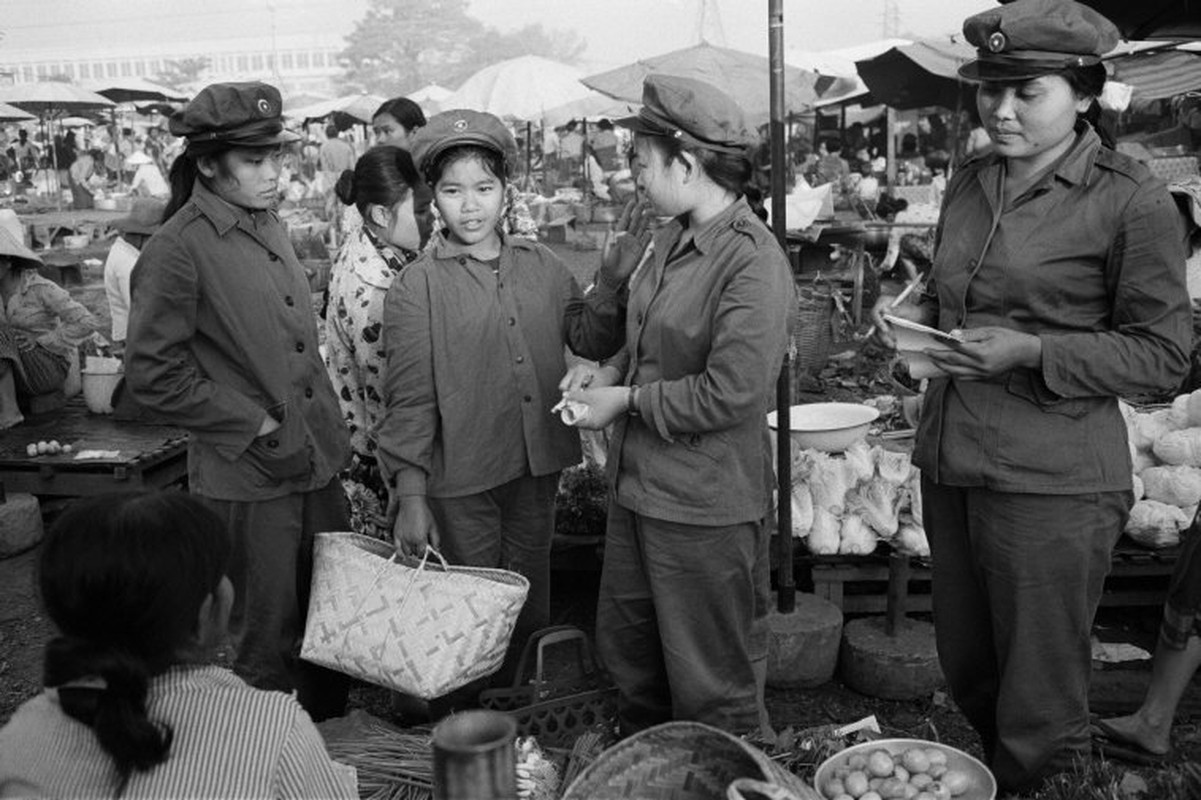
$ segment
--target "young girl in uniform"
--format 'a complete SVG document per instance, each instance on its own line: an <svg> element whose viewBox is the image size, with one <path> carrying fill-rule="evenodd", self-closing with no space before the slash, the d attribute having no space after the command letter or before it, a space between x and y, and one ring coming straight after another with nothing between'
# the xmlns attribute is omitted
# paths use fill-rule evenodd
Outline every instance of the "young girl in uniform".
<svg viewBox="0 0 1201 800"><path fill-rule="evenodd" d="M44 692L21 706L0 733L0 797L308 797L357 798L353 770L333 764L309 716L289 694L254 690L227 670L208 664L227 635L234 590L227 574L233 552L220 520L199 501L182 492L114 494L81 500L65 511L47 535L39 557L39 587L43 605L59 632L45 647Z"/></svg>
<svg viewBox="0 0 1201 800"><path fill-rule="evenodd" d="M559 471L580 461L579 436L550 412L560 397L556 386L565 369L564 342L577 329L604 315L578 315L579 285L551 250L528 240L504 234L500 226L508 170L517 153L514 140L500 120L488 114L456 109L436 116L415 136L413 153L433 192L445 229L427 253L398 276L388 291L384 311L386 416L378 434L379 460L393 494L396 516L394 535L398 550L419 554L431 543L453 564L511 568L530 578L531 590L512 641L518 649L527 634L547 624L549 617L549 555ZM616 319L616 303L609 303L610 323Z"/></svg>

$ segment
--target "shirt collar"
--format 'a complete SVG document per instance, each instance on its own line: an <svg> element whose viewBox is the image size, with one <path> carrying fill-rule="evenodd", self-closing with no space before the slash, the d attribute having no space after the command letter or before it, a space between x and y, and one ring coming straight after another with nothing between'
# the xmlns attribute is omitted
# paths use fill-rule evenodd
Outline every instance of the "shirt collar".
<svg viewBox="0 0 1201 800"><path fill-rule="evenodd" d="M1075 139L1069 149L1059 160L1054 169L1050 171L1032 187L1029 191L1045 186L1055 178L1072 185L1088 183L1101 145L1100 138L1092 127L1086 123L1081 123L1077 126ZM993 152L988 157L980 177L990 182L995 180L996 171L1001 169L1004 157Z"/></svg>
<svg viewBox="0 0 1201 800"><path fill-rule="evenodd" d="M704 254L712 247L715 240L721 232L727 228L738 218L746 214L754 213L741 195L738 199L698 229L692 231L693 244L700 253ZM678 228L673 239L678 239L686 228L684 221L685 217L682 215L674 220L673 224Z"/></svg>
<svg viewBox="0 0 1201 800"><path fill-rule="evenodd" d="M227 202L208 189L201 180L197 179L194 183L191 198L200 212L210 220L220 236L224 236L228 231L242 222L252 230L257 228L255 215L261 213L274 216L274 212L270 210L257 211L253 212Z"/></svg>
<svg viewBox="0 0 1201 800"><path fill-rule="evenodd" d="M460 251L456 246L449 242L445 235L440 233L434 241L432 251L435 259L455 259L461 257L469 257L475 260L483 261L474 256ZM535 243L527 239L520 237L508 235L500 231L502 251L505 247L512 247L520 249L531 249Z"/></svg>

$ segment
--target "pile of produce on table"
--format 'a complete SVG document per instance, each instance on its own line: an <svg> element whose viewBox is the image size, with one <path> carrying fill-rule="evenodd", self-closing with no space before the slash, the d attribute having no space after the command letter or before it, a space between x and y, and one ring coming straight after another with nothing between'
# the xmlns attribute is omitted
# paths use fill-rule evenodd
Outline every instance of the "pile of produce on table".
<svg viewBox="0 0 1201 800"><path fill-rule="evenodd" d="M1127 426L1132 462L1135 503L1125 530L1126 535L1145 546L1159 548L1179 545L1181 532L1190 525L1201 501L1201 390L1176 397L1170 407L1139 410L1125 403L1120 404Z"/></svg>
<svg viewBox="0 0 1201 800"><path fill-rule="evenodd" d="M793 482L791 492L792 536L803 539L810 552L816 555L852 554L866 555L874 552L881 541L887 542L900 552L924 557L929 555L929 547L921 519L920 471L911 464L908 452L897 452L859 440L840 455L799 448L793 441L791 457Z"/></svg>

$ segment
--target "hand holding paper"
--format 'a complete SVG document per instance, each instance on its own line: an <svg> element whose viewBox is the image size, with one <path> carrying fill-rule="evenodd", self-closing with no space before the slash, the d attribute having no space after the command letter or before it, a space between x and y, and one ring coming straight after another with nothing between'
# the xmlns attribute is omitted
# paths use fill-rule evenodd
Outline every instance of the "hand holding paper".
<svg viewBox="0 0 1201 800"><path fill-rule="evenodd" d="M890 326L896 342L896 349L905 358L911 378L918 380L947 374L945 370L932 360L926 351L953 350L953 343L963 343L963 335L944 332L926 325L889 314L884 314L883 318Z"/></svg>

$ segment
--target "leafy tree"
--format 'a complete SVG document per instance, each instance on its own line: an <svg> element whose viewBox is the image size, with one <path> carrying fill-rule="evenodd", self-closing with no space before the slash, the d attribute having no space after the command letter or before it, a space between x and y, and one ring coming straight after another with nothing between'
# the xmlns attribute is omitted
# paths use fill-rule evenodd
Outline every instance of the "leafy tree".
<svg viewBox="0 0 1201 800"><path fill-rule="evenodd" d="M176 90L183 90L189 85L198 82L202 74L210 65L210 58L201 56L165 61L164 69L155 76L154 80L158 83Z"/></svg>
<svg viewBox="0 0 1201 800"><path fill-rule="evenodd" d="M467 0L372 0L364 17L347 38L347 46L341 55L346 69L343 81L348 87L389 96L416 89L433 81L444 82L448 70L453 71L469 56L469 47L484 30L483 24L467 15Z"/></svg>
<svg viewBox="0 0 1201 800"><path fill-rule="evenodd" d="M569 62L579 57L586 44L575 34L544 30L540 23L503 35L468 15L468 0L371 0L367 13L347 38L347 46L341 55L345 70L341 81L347 88L390 96L413 91L434 82L452 89L479 69L501 60L531 54Z"/></svg>

